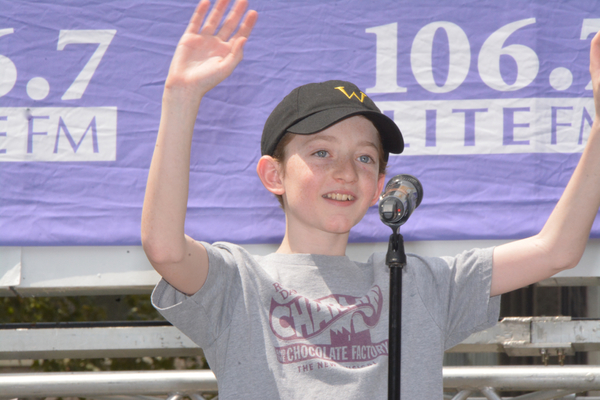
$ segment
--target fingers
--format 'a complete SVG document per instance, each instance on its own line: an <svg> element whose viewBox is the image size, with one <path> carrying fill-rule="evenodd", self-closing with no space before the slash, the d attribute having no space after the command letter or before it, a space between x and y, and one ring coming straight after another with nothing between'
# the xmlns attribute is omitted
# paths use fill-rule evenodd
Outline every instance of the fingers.
<svg viewBox="0 0 600 400"><path fill-rule="evenodd" d="M217 35L221 40L227 41L235 31L242 17L246 11L248 5L247 0L237 0L230 11Z"/></svg>
<svg viewBox="0 0 600 400"><path fill-rule="evenodd" d="M248 14L239 29L235 36L230 39L230 41L232 44L232 48L229 56L231 56L234 61L235 65L236 65L242 60L243 56L243 48L254 26L257 19L257 13L252 10Z"/></svg>
<svg viewBox="0 0 600 400"><path fill-rule="evenodd" d="M210 0L202 0L198 4L186 29L186 33L198 33L210 6Z"/></svg>
<svg viewBox="0 0 600 400"><path fill-rule="evenodd" d="M206 20L204 25L201 30L201 33L212 35L215 33L224 15L229 2L229 0L217 0Z"/></svg>
<svg viewBox="0 0 600 400"><path fill-rule="evenodd" d="M590 70L593 78L596 72L597 74L600 67L600 32L598 32L592 40L591 44L590 53Z"/></svg>
<svg viewBox="0 0 600 400"><path fill-rule="evenodd" d="M230 38L235 39L249 36L257 20L257 15L256 11L249 11L242 22L242 18L246 12L248 5L247 0L237 0L233 6L224 21L216 36L224 41L228 41ZM205 34L214 35L222 20L230 0L217 0L209 14L208 11L210 8L210 0L202 0L198 5L194 13L186 30L189 33L196 33L200 32ZM237 29L237 33L233 37L231 36Z"/></svg>
<svg viewBox="0 0 600 400"><path fill-rule="evenodd" d="M248 38L254 27L258 17L258 12L252 10L247 13L245 18L238 30L238 31L232 39L236 39L240 37Z"/></svg>
<svg viewBox="0 0 600 400"><path fill-rule="evenodd" d="M243 56L243 47L247 40L246 38L239 38L234 41L233 40L233 45L232 50L228 56L229 57L230 57L232 61L234 66L238 66L236 65L242 60Z"/></svg>
<svg viewBox="0 0 600 400"><path fill-rule="evenodd" d="M590 73L592 81L593 86L594 96L596 111L596 115L600 115L600 32L595 35L595 36L592 40L590 50Z"/></svg>

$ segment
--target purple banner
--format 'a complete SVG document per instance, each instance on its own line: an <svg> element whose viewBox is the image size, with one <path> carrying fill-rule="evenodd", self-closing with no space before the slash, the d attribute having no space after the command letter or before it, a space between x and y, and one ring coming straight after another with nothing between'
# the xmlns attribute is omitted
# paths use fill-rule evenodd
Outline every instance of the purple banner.
<svg viewBox="0 0 600 400"><path fill-rule="evenodd" d="M278 242L283 237L284 216L275 198L263 188L255 172L263 124L273 107L294 87L310 82L341 78L355 83L399 124L408 145L404 154L390 158L388 177L404 172L418 177L424 188L424 201L402 230L406 240L519 238L537 233L554 207L578 160L595 114L588 70L590 39L600 28L600 2L530 1L349 1L342 2L253 0L250 5L259 12L259 21L245 48L245 58L231 77L207 95L201 106L193 142L187 233L198 240L244 243ZM140 243L140 221L146 180L159 122L162 91L172 53L196 5L194 1L29 1L0 1L0 245L128 245ZM351 234L351 241L386 241L390 233L373 208ZM599 237L600 226L594 226L592 234Z"/></svg>

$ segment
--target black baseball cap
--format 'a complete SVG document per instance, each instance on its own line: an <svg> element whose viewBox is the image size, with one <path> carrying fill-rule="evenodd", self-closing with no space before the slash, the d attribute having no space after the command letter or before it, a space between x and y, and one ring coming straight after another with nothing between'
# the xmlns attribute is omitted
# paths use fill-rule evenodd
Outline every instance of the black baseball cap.
<svg viewBox="0 0 600 400"><path fill-rule="evenodd" d="M261 141L261 155L273 155L277 145L286 132L307 135L319 132L344 119L357 115L362 115L371 121L379 132L386 159L390 153L399 154L404 150L404 143L400 130L394 121L381 112L374 102L352 83L338 80L325 81L327 82L306 84L295 89L282 100L274 109L265 124Z"/></svg>

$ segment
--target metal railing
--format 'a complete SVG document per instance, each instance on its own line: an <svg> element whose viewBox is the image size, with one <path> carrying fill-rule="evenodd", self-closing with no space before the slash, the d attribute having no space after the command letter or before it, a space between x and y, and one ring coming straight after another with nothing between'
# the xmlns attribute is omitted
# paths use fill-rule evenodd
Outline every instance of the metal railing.
<svg viewBox="0 0 600 400"><path fill-rule="evenodd" d="M492 367L444 367L444 387L446 391L455 390L457 394L446 398L454 400L476 399L477 395L489 400L498 400L503 398L497 393L501 391L524 391L533 392L513 398L513 399L523 400L575 399L575 393L600 390L600 366L548 366L506 367L496 366ZM583 397L589 400L595 399L595 397Z"/></svg>
<svg viewBox="0 0 600 400"><path fill-rule="evenodd" d="M80 372L0 374L0 398L5 399L21 398L72 397L84 397L97 399L101 397L114 396L147 396L200 395L217 392L217 381L211 370L180 370L178 371L138 371L116 372Z"/></svg>
<svg viewBox="0 0 600 400"><path fill-rule="evenodd" d="M0 360L113 357L171 356L202 355L202 350L175 328L156 323L115 325L108 323L97 326L97 323L59 325L37 324L33 326L4 326L0 343ZM123 400L130 399L149 400L149 395L174 400L184 395L193 400L200 400L205 395L216 395L218 383L210 370L172 371L41 373L0 374L0 399L60 397L82 397L99 400ZM600 366L495 367L447 367L443 369L445 398L449 400L502 399L498 393L509 391L531 392L514 399L526 400L567 399L600 399L593 397L576 397L575 393L600 390ZM600 320L572 320L567 317L505 318L493 328L475 334L449 352L505 352L512 356L540 356L547 361L549 356L557 356L559 361L576 351L600 351Z"/></svg>
<svg viewBox="0 0 600 400"><path fill-rule="evenodd" d="M4 324L0 325L2 336L0 343L0 360L82 358L164 356L180 356L203 355L202 350L176 328L165 322L144 322L128 321L119 323L74 323ZM460 344L446 352L453 353L495 353L504 352L510 356L539 356L547 360L550 356L559 358L583 351L600 351L600 319L573 320L569 317L516 317L504 319L493 327L472 335Z"/></svg>
<svg viewBox="0 0 600 400"><path fill-rule="evenodd" d="M151 396L159 396L173 400L186 396L193 400L203 399L205 394L216 394L218 389L216 379L211 370L182 370L178 371L94 372L0 374L0 398L5 399L38 397L86 397L90 399L102 400L109 397L114 400L128 398L147 399ZM443 369L444 387L446 399L461 400L483 398L490 400L503 399L498 393L502 391L527 391L531 393L512 398L521 400L578 399L599 399L595 397L575 397L575 393L600 390L600 366L551 366L547 367L447 367Z"/></svg>

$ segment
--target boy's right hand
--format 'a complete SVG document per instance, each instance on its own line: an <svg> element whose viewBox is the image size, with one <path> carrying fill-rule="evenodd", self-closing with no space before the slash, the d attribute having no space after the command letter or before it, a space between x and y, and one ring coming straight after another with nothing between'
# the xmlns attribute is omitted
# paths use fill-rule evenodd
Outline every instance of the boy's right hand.
<svg viewBox="0 0 600 400"><path fill-rule="evenodd" d="M243 47L254 26L257 19L257 11L250 10L242 20L247 8L247 0L237 0L219 28L229 2L229 0L218 0L210 12L210 0L202 0L198 5L185 31L178 44L170 66L169 72L165 85L166 90L182 90L200 99L207 92L229 76L243 57Z"/></svg>
<svg viewBox="0 0 600 400"><path fill-rule="evenodd" d="M176 49L165 85L159 130L149 173L142 215L141 234L143 247L152 265L170 284L184 293L193 294L203 286L208 273L208 256L204 246L184 234L185 219L188 199L191 143L198 109L203 95L230 75L242 58L242 49L257 19L257 12L249 11L243 19L247 6L247 0L237 0L219 28L230 0L218 0L209 14L210 4L209 0L201 0L191 20Z"/></svg>

